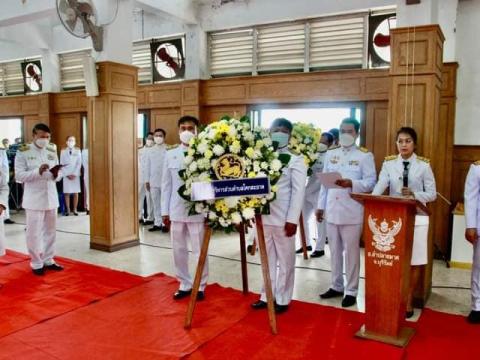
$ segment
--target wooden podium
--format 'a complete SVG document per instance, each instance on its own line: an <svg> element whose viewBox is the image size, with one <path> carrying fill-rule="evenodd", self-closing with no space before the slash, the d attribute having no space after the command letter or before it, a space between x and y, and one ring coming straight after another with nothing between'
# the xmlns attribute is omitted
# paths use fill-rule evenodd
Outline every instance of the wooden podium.
<svg viewBox="0 0 480 360"><path fill-rule="evenodd" d="M413 199L365 194L351 194L352 198L365 204L364 218L363 237L365 244L365 286L366 322L358 332L356 336L402 347L406 346L414 333L414 328L405 327L406 300L408 292L415 218L416 213L428 215L429 211L423 204Z"/></svg>

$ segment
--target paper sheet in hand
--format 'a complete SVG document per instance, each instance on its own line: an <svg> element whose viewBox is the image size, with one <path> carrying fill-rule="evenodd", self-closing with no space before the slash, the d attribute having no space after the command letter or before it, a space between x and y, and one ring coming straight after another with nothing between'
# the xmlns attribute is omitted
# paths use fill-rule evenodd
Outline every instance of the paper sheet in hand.
<svg viewBox="0 0 480 360"><path fill-rule="evenodd" d="M341 189L343 188L335 184L336 181L342 178L341 174L337 172L330 172L328 173L321 173L317 174L317 178L326 189Z"/></svg>

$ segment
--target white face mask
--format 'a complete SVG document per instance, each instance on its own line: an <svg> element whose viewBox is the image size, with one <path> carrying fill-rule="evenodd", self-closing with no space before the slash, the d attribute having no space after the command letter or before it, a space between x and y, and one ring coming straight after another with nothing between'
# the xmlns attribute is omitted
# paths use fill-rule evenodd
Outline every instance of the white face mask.
<svg viewBox="0 0 480 360"><path fill-rule="evenodd" d="M72 149L72 147L73 149L76 143L75 141L70 140L66 142L68 143L67 144L68 148Z"/></svg>
<svg viewBox="0 0 480 360"><path fill-rule="evenodd" d="M180 141L184 144L189 144L190 140L195 136L195 134L187 130L185 130L179 134Z"/></svg>
<svg viewBox="0 0 480 360"><path fill-rule="evenodd" d="M322 143L320 143L319 146L319 152L323 153L324 152L328 150L328 146Z"/></svg>
<svg viewBox="0 0 480 360"><path fill-rule="evenodd" d="M355 137L352 136L352 135L344 133L345 134L340 134L339 139L339 144L343 147L348 147L352 146L355 142Z"/></svg>
<svg viewBox="0 0 480 360"><path fill-rule="evenodd" d="M147 139L146 142L146 146L149 147L153 146L154 142L152 139Z"/></svg>
<svg viewBox="0 0 480 360"><path fill-rule="evenodd" d="M165 139L161 136L155 136L154 139L155 144L159 144L157 145L163 144L164 140Z"/></svg>
<svg viewBox="0 0 480 360"><path fill-rule="evenodd" d="M41 148L45 148L49 143L50 142L49 139L43 138L38 138L40 139L36 139L35 142L36 145Z"/></svg>

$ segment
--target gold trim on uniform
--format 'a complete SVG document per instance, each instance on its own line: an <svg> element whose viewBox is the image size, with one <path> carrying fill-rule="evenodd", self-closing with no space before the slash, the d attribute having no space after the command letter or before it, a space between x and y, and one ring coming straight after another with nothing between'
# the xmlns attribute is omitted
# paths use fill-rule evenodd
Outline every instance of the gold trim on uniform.
<svg viewBox="0 0 480 360"><path fill-rule="evenodd" d="M368 153L369 151L367 148L363 147L359 147L359 150L365 153Z"/></svg>
<svg viewBox="0 0 480 360"><path fill-rule="evenodd" d="M167 145L167 150L171 150L176 148L180 145L179 144L175 144L173 145Z"/></svg>
<svg viewBox="0 0 480 360"><path fill-rule="evenodd" d="M430 159L420 156L417 156L417 159L426 163L430 163Z"/></svg>
<svg viewBox="0 0 480 360"><path fill-rule="evenodd" d="M21 144L18 150L21 152L23 152L29 150L29 146L26 144Z"/></svg>
<svg viewBox="0 0 480 360"><path fill-rule="evenodd" d="M391 161L397 159L397 155L389 155L391 156L386 156L384 160L387 161Z"/></svg>
<svg viewBox="0 0 480 360"><path fill-rule="evenodd" d="M480 166L480 160L478 160L474 162L473 165Z"/></svg>

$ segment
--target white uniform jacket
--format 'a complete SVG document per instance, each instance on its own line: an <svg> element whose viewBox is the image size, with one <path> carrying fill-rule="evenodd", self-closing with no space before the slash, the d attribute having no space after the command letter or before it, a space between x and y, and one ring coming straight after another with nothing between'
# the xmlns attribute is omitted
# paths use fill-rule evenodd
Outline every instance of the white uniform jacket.
<svg viewBox="0 0 480 360"><path fill-rule="evenodd" d="M59 204L57 190L55 182L60 180L63 172L59 171L57 179L54 179L52 174L47 170L41 176L39 173L39 167L43 164L48 164L50 168L58 164L58 158L56 148L50 144L46 147L42 149L33 144L26 144L21 146L15 157L15 169L16 179L24 184L23 203L22 201L23 208L30 210L50 210L58 208Z"/></svg>
<svg viewBox="0 0 480 360"><path fill-rule="evenodd" d="M305 193L305 186L307 174L307 168L304 162L303 156L297 156L287 150L283 151L278 151L291 155L290 161L282 170L282 174L279 180L276 184L278 188L275 200L270 203L270 215L263 216L263 222L265 225L284 226L286 222L294 224L298 224L299 218L303 205Z"/></svg>
<svg viewBox="0 0 480 360"><path fill-rule="evenodd" d="M324 173L335 172L340 173L343 178L352 180L352 188L344 189L328 189L322 186L319 198L318 209L325 210L326 221L336 225L351 225L363 223L363 205L350 197L350 192L361 193L367 193L372 190L376 182L376 172L373 154L366 149L352 146L348 148L340 147L327 151L324 162Z"/></svg>
<svg viewBox="0 0 480 360"><path fill-rule="evenodd" d="M188 216L188 203L178 194L178 190L184 183L178 173L180 170L185 169L184 160L185 155L183 154L189 149L181 144L177 147L167 151L163 164L163 170L161 188L162 193L161 200L161 212L162 216L169 216L171 221L184 222L203 222L204 218L203 215Z"/></svg>
<svg viewBox="0 0 480 360"><path fill-rule="evenodd" d="M428 160L414 154L407 160L403 160L400 155L386 157L381 170L378 181L372 193L375 195L381 195L388 187L390 196L402 196L401 191L403 187L403 174L404 168L403 161L407 161L411 164L408 167L408 186L414 194L415 198L424 204L436 200L436 188L434 176Z"/></svg>
<svg viewBox="0 0 480 360"><path fill-rule="evenodd" d="M318 178L317 179L317 174L322 173L324 166L324 161L327 151L318 154L318 158L317 159L312 167L312 175L308 179L305 191L305 201L313 205L315 209L318 203L318 199L320 192L321 188L321 184Z"/></svg>
<svg viewBox="0 0 480 360"><path fill-rule="evenodd" d="M149 182L151 187L155 187L160 188L162 185L162 175L164 167L165 158L167 151L167 146L164 144L160 145L155 145L148 150L145 154L146 155L145 164L145 182Z"/></svg>
<svg viewBox="0 0 480 360"><path fill-rule="evenodd" d="M8 207L8 202L9 188L8 184L9 178L9 171L7 155L5 149L0 149L0 204L7 209Z"/></svg>
<svg viewBox="0 0 480 360"><path fill-rule="evenodd" d="M466 178L464 194L465 204L464 203L465 214L466 228L475 228L480 230L480 160L471 165L468 173Z"/></svg>

